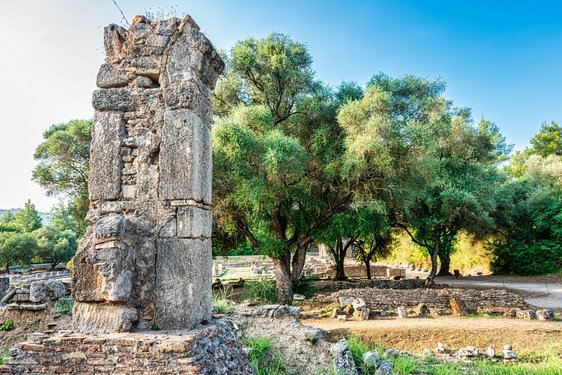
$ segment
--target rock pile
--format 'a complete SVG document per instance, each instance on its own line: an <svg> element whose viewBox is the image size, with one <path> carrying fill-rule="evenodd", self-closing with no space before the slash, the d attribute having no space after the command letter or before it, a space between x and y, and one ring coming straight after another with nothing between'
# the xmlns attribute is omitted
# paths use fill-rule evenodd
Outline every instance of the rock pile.
<svg viewBox="0 0 562 375"><path fill-rule="evenodd" d="M43 280L34 281L29 284L23 284L8 291L6 295L2 299L0 304L11 310L43 310L52 305L61 298L70 296L70 285L60 280L47 279Z"/></svg>

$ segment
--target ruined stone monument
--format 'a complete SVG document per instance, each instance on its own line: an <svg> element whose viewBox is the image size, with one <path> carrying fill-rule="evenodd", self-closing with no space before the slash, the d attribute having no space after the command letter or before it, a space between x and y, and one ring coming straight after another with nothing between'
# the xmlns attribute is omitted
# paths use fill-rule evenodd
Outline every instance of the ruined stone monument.
<svg viewBox="0 0 562 375"><path fill-rule="evenodd" d="M161 20L149 20L138 15L128 30L116 25L105 27L104 34L106 59L97 76L97 89L93 95L94 116L92 134L89 186L90 208L86 219L88 226L73 262L72 291L75 302L73 313L73 331L52 336L38 334L14 348L4 367L13 373L139 373L248 374L252 372L232 324L227 319L212 319L211 190L212 165L211 138L211 94L224 63L192 18Z"/></svg>
<svg viewBox="0 0 562 375"><path fill-rule="evenodd" d="M165 329L190 328L211 318L211 190L212 161L211 156L211 119L210 102L212 90L224 64L211 44L191 18L150 22L139 15L128 31L113 24L105 29L106 64L102 65L97 78L98 89L93 96L94 114L89 181L90 209L87 217L88 227L73 263L74 327L82 331L124 331L155 326Z"/></svg>

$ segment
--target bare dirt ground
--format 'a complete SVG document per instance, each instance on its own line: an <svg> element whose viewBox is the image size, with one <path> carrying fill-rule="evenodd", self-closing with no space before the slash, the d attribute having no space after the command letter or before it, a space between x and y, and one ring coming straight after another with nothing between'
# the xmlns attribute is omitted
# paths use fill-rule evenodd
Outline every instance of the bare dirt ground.
<svg viewBox="0 0 562 375"><path fill-rule="evenodd" d="M562 310L562 277L557 276L524 277L520 276L478 276L474 277L462 277L458 279L451 277L440 277L436 279L437 284L459 287L482 288L502 288L520 292L525 296L525 301L536 307L549 309Z"/></svg>
<svg viewBox="0 0 562 375"><path fill-rule="evenodd" d="M542 351L548 348L558 350L562 357L562 323L498 318L448 317L434 318L380 319L365 321L338 321L331 319L315 320L302 320L302 323L323 329L329 332L331 341L337 341L343 336L354 334L367 340L376 345L380 344L388 348L391 347L416 353L421 353L424 348L435 348L438 342L442 342L446 347L457 349L468 345L472 345L484 350L490 345L500 350L505 344L512 344L515 350L521 350Z"/></svg>

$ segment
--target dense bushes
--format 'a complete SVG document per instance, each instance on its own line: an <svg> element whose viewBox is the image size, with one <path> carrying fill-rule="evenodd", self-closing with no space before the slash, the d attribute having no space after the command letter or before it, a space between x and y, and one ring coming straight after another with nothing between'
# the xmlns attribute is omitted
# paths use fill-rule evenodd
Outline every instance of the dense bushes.
<svg viewBox="0 0 562 375"><path fill-rule="evenodd" d="M519 242L515 240L510 240L507 244L495 246L494 251L496 256L491 266L494 273L503 274L535 275L559 272L562 270L562 246L558 241L544 240L535 242L530 244Z"/></svg>

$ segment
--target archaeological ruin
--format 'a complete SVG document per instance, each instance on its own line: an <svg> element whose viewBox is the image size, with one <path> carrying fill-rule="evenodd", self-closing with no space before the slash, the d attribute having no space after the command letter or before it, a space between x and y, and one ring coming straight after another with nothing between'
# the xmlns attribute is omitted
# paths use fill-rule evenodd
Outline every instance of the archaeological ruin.
<svg viewBox="0 0 562 375"><path fill-rule="evenodd" d="M212 45L191 17L151 20L137 16L128 30L116 25L107 26L104 31L106 59L97 76L97 89L93 95L94 118L92 134L89 187L90 208L87 217L88 228L79 245L72 271L72 292L75 302L73 313L73 330L52 336L36 335L15 348L5 363L12 373L70 372L75 373L132 373L246 374L251 372L244 352L230 321L212 318L211 291L211 176L212 172L211 129L211 93L224 64Z"/></svg>
<svg viewBox="0 0 562 375"><path fill-rule="evenodd" d="M87 219L89 226L76 254L73 271L73 294L77 304L74 312L75 328L82 331L128 331L136 327L142 329L154 325L165 329L190 328L211 318L211 302L210 289L204 286L211 284L211 128L210 98L212 90L224 64L213 47L191 18L149 22L138 16L129 30L113 25L105 29L106 64L102 65L97 78L98 89L93 96L94 116L92 138L89 190L91 204Z"/></svg>

